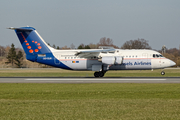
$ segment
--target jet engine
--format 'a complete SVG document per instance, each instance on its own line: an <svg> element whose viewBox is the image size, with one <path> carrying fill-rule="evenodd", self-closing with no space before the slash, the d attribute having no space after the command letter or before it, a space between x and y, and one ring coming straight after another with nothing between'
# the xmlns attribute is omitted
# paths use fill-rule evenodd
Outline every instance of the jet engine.
<svg viewBox="0 0 180 120"><path fill-rule="evenodd" d="M118 64L122 64L123 61L123 57L119 56L103 56L101 60L102 62L102 63L110 65L114 65L115 63L115 65Z"/></svg>

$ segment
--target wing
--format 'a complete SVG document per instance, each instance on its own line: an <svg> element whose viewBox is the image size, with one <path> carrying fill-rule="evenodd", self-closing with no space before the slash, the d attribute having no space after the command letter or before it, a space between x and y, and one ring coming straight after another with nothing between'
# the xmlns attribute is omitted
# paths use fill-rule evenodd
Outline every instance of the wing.
<svg viewBox="0 0 180 120"><path fill-rule="evenodd" d="M98 55L102 52L115 52L115 49L104 49L96 50L98 49L94 50L87 50L77 51L75 55L79 57L88 58L88 57L92 57L97 56L95 57L100 56Z"/></svg>

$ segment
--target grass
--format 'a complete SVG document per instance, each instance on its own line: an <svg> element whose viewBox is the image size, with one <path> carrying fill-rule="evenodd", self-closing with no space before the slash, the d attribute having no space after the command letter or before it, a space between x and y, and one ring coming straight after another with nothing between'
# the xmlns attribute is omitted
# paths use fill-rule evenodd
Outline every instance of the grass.
<svg viewBox="0 0 180 120"><path fill-rule="evenodd" d="M86 84L57 84L23 83L0 83L0 120L42 120L46 119L51 120L90 120L94 119L107 120L149 120L153 119L158 120L178 120L180 117L180 84L161 84L127 83L122 83ZM93 72L89 71L70 71L58 69L0 69L0 77L69 77L93 77ZM160 74L161 70L156 70L152 71L148 70L134 70L130 71L108 71L105 76L106 77L162 77ZM163 77L175 77L180 76L180 69L165 69L166 75Z"/></svg>
<svg viewBox="0 0 180 120"><path fill-rule="evenodd" d="M11 119L12 120L22 119L41 120L45 119L58 120L90 120L94 119L107 120L149 120L153 119L160 120L175 120L180 118L180 84L139 84L133 83L113 84L35 84L31 83L27 84L23 83L19 84L0 83L0 118L3 120Z"/></svg>
<svg viewBox="0 0 180 120"><path fill-rule="evenodd" d="M94 72L92 71L74 71L58 69L0 69L0 77L94 77ZM160 74L162 70L152 70L154 71L148 70L128 70L112 71L108 71L105 75L104 77L179 77L180 75L180 69L165 69L166 74L163 76Z"/></svg>

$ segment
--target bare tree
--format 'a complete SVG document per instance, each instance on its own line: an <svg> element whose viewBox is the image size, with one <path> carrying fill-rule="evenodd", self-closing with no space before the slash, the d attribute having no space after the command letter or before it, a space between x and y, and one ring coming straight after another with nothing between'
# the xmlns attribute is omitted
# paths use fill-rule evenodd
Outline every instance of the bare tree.
<svg viewBox="0 0 180 120"><path fill-rule="evenodd" d="M113 40L109 38L106 39L106 44L109 45L113 45Z"/></svg>
<svg viewBox="0 0 180 120"><path fill-rule="evenodd" d="M180 50L179 50L176 48L169 48L171 49L167 49L166 52L170 54L172 54L176 56L180 56Z"/></svg>
<svg viewBox="0 0 180 120"><path fill-rule="evenodd" d="M109 38L104 37L102 38L101 38L98 44L100 47L100 45L103 46L109 46L113 45L113 40Z"/></svg>
<svg viewBox="0 0 180 120"><path fill-rule="evenodd" d="M98 45L96 44L90 43L89 46L91 49L97 49L98 47Z"/></svg>
<svg viewBox="0 0 180 120"><path fill-rule="evenodd" d="M65 45L66 46L59 48L61 49L65 49L63 50L71 49Z"/></svg>
<svg viewBox="0 0 180 120"><path fill-rule="evenodd" d="M139 39L135 40L126 41L121 48L122 49L151 49L150 45L149 47L148 41L144 39L141 39L137 38Z"/></svg>
<svg viewBox="0 0 180 120"><path fill-rule="evenodd" d="M75 49L75 45L72 43L70 47L71 49Z"/></svg>
<svg viewBox="0 0 180 120"><path fill-rule="evenodd" d="M0 46L0 55L1 57L5 55L5 48L2 46Z"/></svg>

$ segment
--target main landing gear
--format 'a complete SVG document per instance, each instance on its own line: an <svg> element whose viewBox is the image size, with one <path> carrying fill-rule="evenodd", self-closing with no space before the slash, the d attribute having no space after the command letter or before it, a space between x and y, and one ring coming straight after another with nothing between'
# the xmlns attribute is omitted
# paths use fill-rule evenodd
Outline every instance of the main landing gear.
<svg viewBox="0 0 180 120"><path fill-rule="evenodd" d="M103 77L106 72L104 71L98 71L100 72L96 72L94 73L94 77Z"/></svg>

